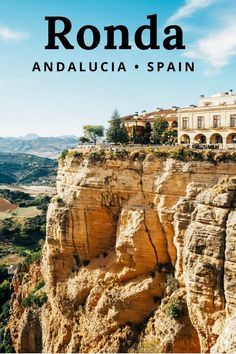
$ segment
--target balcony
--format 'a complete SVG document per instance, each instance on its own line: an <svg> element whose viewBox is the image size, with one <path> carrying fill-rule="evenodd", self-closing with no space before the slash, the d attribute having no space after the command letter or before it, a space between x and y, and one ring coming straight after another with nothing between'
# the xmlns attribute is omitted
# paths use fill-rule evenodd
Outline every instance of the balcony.
<svg viewBox="0 0 236 354"><path fill-rule="evenodd" d="M209 129L217 130L221 130L227 127L215 126L213 126Z"/></svg>
<svg viewBox="0 0 236 354"><path fill-rule="evenodd" d="M236 131L236 127L232 127L229 125L230 126L226 126L214 127L214 126L207 128L209 129L219 131L226 130L224 131L231 130Z"/></svg>

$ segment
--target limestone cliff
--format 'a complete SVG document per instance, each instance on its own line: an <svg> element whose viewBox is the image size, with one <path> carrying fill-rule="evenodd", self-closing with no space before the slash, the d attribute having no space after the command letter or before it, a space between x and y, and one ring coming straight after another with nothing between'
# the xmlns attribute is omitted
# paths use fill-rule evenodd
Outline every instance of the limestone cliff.
<svg viewBox="0 0 236 354"><path fill-rule="evenodd" d="M75 154L70 154L61 162L58 173L57 188L58 195L54 198L49 208L47 224L47 237L44 249L41 270L45 281L48 300L41 308L34 307L23 309L20 303L22 289L15 287L15 296L12 301L12 312L10 327L14 345L17 351L70 352L124 352L128 351L151 352L232 352L236 350L235 342L236 281L235 277L236 206L235 202L236 182L236 167L235 163L183 162L172 159L154 160L135 158L105 158L100 161ZM25 333L30 333L30 340L26 339Z"/></svg>

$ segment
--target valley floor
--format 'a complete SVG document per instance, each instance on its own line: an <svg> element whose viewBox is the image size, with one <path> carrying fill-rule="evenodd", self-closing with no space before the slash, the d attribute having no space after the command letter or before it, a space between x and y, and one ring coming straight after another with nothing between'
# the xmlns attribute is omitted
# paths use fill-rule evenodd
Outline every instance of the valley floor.
<svg viewBox="0 0 236 354"><path fill-rule="evenodd" d="M56 194L56 189L55 187L45 186L39 186L29 185L31 186L25 185L16 185L0 184L0 191L3 190L7 189L13 191L18 191L23 192L29 194L33 196L40 195L47 195L52 196Z"/></svg>

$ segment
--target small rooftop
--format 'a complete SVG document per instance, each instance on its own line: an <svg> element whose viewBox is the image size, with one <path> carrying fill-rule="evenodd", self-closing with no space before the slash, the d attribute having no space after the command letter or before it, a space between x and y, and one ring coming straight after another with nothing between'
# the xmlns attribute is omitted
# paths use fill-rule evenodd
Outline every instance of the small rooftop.
<svg viewBox="0 0 236 354"><path fill-rule="evenodd" d="M232 90L227 91L229 92L223 92L215 94L211 96L209 96L201 95L199 100L198 103L197 107L219 106L232 105L236 104L236 94L232 92L234 91Z"/></svg>
<svg viewBox="0 0 236 354"><path fill-rule="evenodd" d="M161 109L151 112L145 112L139 113L141 114L135 113L135 114L122 117L122 120L126 121L133 120L141 120L143 121L158 117L156 116L160 116L165 117L169 115L173 115L177 113L177 109Z"/></svg>
<svg viewBox="0 0 236 354"><path fill-rule="evenodd" d="M231 90L227 92L223 92L215 94L209 97L225 97L232 96L236 96L235 92L234 94L232 90Z"/></svg>

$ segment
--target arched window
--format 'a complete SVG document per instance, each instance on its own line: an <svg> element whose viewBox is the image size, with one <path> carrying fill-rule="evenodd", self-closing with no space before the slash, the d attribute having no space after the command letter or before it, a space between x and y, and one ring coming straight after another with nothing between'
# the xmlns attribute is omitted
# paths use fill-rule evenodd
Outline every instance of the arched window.
<svg viewBox="0 0 236 354"><path fill-rule="evenodd" d="M177 121L173 121L171 125L172 128L178 128L178 122Z"/></svg>
<svg viewBox="0 0 236 354"><path fill-rule="evenodd" d="M228 135L226 139L226 143L229 144L236 144L236 133L232 133Z"/></svg>
<svg viewBox="0 0 236 354"><path fill-rule="evenodd" d="M219 134L213 134L210 138L210 144L222 144L223 142L223 137Z"/></svg>
<svg viewBox="0 0 236 354"><path fill-rule="evenodd" d="M189 135L185 134L181 136L180 139L180 143L183 144L190 144L190 139Z"/></svg>
<svg viewBox="0 0 236 354"><path fill-rule="evenodd" d="M197 134L199 135L196 135L194 139L194 143L201 144L206 144L207 138L206 140L206 136L202 134Z"/></svg>

